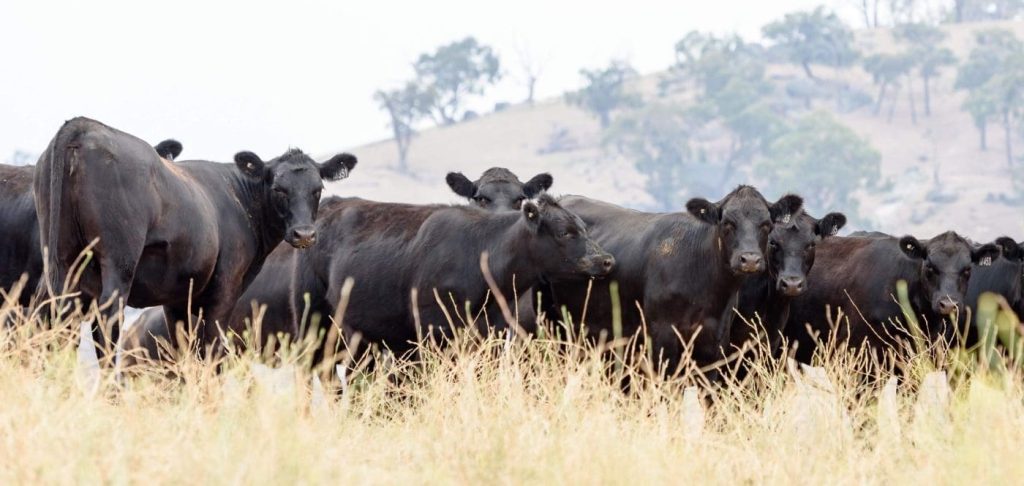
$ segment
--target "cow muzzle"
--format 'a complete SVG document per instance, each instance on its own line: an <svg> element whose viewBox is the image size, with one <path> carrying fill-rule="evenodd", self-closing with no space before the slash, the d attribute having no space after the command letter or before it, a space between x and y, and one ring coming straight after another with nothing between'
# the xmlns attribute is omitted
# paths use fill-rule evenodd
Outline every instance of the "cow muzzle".
<svg viewBox="0 0 1024 486"><path fill-rule="evenodd" d="M942 297L935 305L935 310L942 315L947 316L951 314L961 306L958 301L950 297Z"/></svg>
<svg viewBox="0 0 1024 486"><path fill-rule="evenodd" d="M308 248L316 242L316 233L315 228L311 225L303 225L305 226L294 227L287 232L285 240L292 246L295 248L302 249Z"/></svg>
<svg viewBox="0 0 1024 486"><path fill-rule="evenodd" d="M778 280L777 285L778 290L786 297L795 297L801 295L806 289L806 278L799 276L783 276Z"/></svg>
<svg viewBox="0 0 1024 486"><path fill-rule="evenodd" d="M603 254L586 258L581 263L581 267L586 274L591 277L604 277L611 273L615 264L615 260L613 256L609 254Z"/></svg>
<svg viewBox="0 0 1024 486"><path fill-rule="evenodd" d="M737 273L752 274L764 271L764 260L761 254L753 252L745 252L740 254L737 260L732 265L733 270Z"/></svg>

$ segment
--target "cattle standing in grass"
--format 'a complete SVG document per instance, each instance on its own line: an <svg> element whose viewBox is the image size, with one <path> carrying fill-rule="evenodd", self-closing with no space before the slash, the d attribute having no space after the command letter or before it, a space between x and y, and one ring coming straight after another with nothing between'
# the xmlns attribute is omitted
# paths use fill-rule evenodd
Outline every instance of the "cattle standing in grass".
<svg viewBox="0 0 1024 486"><path fill-rule="evenodd" d="M947 232L923 242L909 235L899 238L886 235L859 236L827 239L817 246L816 261L809 278L810 286L805 294L793 300L786 332L791 341L797 343L797 359L809 363L818 340L827 341L832 333L826 315L826 306L830 306L833 316L839 308L847 320L840 323L835 333L836 338L853 346L868 345L875 349L894 346L897 339L906 339L905 320L895 298L897 280L906 280L913 313L925 332L932 338L950 339L953 328L944 322L957 309L961 310L974 264L988 264L999 255L999 248L992 244L975 247L954 232ZM900 325L890 324L898 320Z"/></svg>
<svg viewBox="0 0 1024 486"><path fill-rule="evenodd" d="M39 160L35 179L35 193L42 242L50 248L50 284L60 290L74 260L95 239L94 256L82 275L78 287L92 301L139 307L163 305L168 322L187 322L190 304L210 322L225 322L238 297L260 269L267 254L283 239L296 248L310 247L317 238L313 224L324 180L344 179L357 161L352 155L341 154L320 165L295 148L268 162L250 152L237 153L233 164L192 161L170 164L140 139L89 119L77 118L64 124ZM198 334L204 343L212 343L217 335L213 325L201 325Z"/></svg>
<svg viewBox="0 0 1024 486"><path fill-rule="evenodd" d="M421 206L348 199L324 214L317 224L325 243L300 254L295 272L297 288L312 290L312 300L324 299L336 310L345 280L352 277L354 284L343 321L345 335L361 334L363 342L381 343L398 352L408 350L420 335L437 339L451 335L451 324L435 297L435 291L457 324L468 303L472 313L485 312L475 324L484 332L487 324L500 330L506 326L480 268L481 253L489 253L489 269L505 299L536 284L542 276L552 279L607 275L615 260L591 241L581 220L547 196L541 196L537 202L523 201L521 211L496 213L465 206ZM417 302L410 300L413 288L418 290ZM296 308L303 307L302 297L297 295ZM416 315L422 327L416 328Z"/></svg>
<svg viewBox="0 0 1024 486"><path fill-rule="evenodd" d="M975 265L971 277L966 295L966 304L976 311L978 297L984 292L992 292L1003 296L1014 311L1020 316L1024 316L1024 247L1009 237L1004 236L996 239L995 243L1001 248L1001 257L992 261L991 265ZM969 347L978 341L977 328L972 324L966 327L966 343Z"/></svg>
<svg viewBox="0 0 1024 486"><path fill-rule="evenodd" d="M716 204L700 198L687 202L688 213L645 213L578 196L562 198L561 203L569 210L578 214L590 228L593 238L616 258L616 268L605 282L594 284L584 316L584 303L587 299L587 282L564 282L552 285L549 302L557 309L564 305L576 323L584 322L592 338L611 337L613 311L607 282L618 281L624 336L635 335L646 324L657 363L667 362L669 374L679 367L684 352L682 341L694 340L693 357L700 366L720 360L727 347L738 291L745 277L764 272L764 254L773 222L791 218L801 207L802 201L798 196L788 195L771 204L753 187L741 186Z"/></svg>
<svg viewBox="0 0 1024 486"><path fill-rule="evenodd" d="M767 272L747 277L740 290L737 312L744 319L733 323L731 330L731 342L734 349L740 349L746 342L755 338L755 326L761 332L770 352L778 351L783 329L789 318L789 309L792 299L804 293L808 285L808 274L815 261L816 244L836 234L846 223L846 217L841 213L830 213L819 220L801 211L787 220L775 223L769 237L767 253Z"/></svg>
<svg viewBox="0 0 1024 486"><path fill-rule="evenodd" d="M29 305L38 285L43 269L43 261L33 189L34 166L13 166L0 164L0 228L4 228L0 233L0 289L8 293L23 276L27 279L19 296L19 304L24 307ZM160 156L173 161L182 151L182 145L174 140L164 140L153 148Z"/></svg>

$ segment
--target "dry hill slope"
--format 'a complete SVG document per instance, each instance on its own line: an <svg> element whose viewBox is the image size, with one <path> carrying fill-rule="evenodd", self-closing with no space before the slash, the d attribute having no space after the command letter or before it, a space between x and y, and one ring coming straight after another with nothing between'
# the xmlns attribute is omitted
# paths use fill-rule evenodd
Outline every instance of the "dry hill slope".
<svg viewBox="0 0 1024 486"><path fill-rule="evenodd" d="M382 200L413 202L459 202L442 180L448 171L462 171L472 178L491 166L508 167L525 179L544 170L555 176L554 194L579 193L633 207L645 207L653 202L644 189L645 176L637 172L630 161L601 146L601 132L596 119L556 98L530 106L520 105L449 127L425 129L414 140L408 157L412 175L395 171L397 156L393 142L384 141L352 149L362 162L351 178L330 188L330 193ZM922 115L920 86L915 84L919 122L911 124L906 90L900 92L891 124L884 115L874 116L869 106L847 114L835 113L831 101L822 101L813 108L829 110L882 153L882 177L893 182L889 191L861 195L861 213L872 223L870 229L928 237L950 228L983 241L1005 233L1024 240L1024 225L1019 208L985 200L990 193L1010 192L1009 174L1002 151L1003 135L995 123L989 127L989 151L978 150L978 136L969 116L959 109L966 93L953 91L955 68L948 68L934 81L931 118ZM997 27L1011 29L1024 39L1024 23L1007 22L966 24L944 27L949 34L946 44L963 60L973 45L973 31ZM862 53L897 50L887 30L858 31L857 40ZM838 72L816 69L824 79L841 77L866 93L876 93L869 76L858 67ZM768 75L777 81L802 76L794 66L771 65ZM951 204L931 203L925 196L936 189L934 178L938 174L941 192L957 196ZM655 97L654 88L659 73L653 73L636 84L647 100ZM768 197L775 197L790 188L763 187ZM559 139L562 150L550 151L554 139ZM831 208L811 208L818 215ZM711 199L722 194L706 194Z"/></svg>

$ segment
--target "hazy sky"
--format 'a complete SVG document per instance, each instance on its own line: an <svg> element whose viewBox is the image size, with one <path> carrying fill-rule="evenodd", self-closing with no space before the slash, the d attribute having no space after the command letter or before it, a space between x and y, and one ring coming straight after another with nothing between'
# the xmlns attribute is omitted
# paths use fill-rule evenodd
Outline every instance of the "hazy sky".
<svg viewBox="0 0 1024 486"><path fill-rule="evenodd" d="M471 34L496 49L502 60L506 79L478 106L491 107L496 100L521 101L526 91L518 80L519 52L525 52L545 66L537 90L543 99L579 86L578 69L602 65L612 58L628 59L641 73L662 69L672 63L674 42L693 29L757 36L761 25L789 11L810 8L823 2L810 0L624 1L578 1L524 0L493 2L467 0L401 1L384 0L328 2L312 1L265 2L245 1L40 1L5 1L0 8L0 127L0 161L6 161L16 148L39 154L64 120L79 115L89 116L153 142L173 136L185 144L185 157L228 161L237 150L253 150L269 159L293 145L318 154L388 137L387 119L371 99L375 89L396 85L411 76L411 62L422 52Z"/></svg>

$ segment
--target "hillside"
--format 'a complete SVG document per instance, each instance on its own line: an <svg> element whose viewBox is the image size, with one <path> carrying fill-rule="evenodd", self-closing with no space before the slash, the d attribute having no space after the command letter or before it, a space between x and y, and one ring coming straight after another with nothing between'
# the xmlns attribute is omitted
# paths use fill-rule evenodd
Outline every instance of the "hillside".
<svg viewBox="0 0 1024 486"><path fill-rule="evenodd" d="M555 176L554 194L578 193L641 209L653 203L644 188L645 176L636 171L632 162L601 146L601 131L597 120L559 98L528 105L520 105L453 126L425 129L414 140L408 157L412 175L396 172L396 149L390 140L350 149L360 157L360 165L350 178L329 188L331 194L360 196L380 200L415 202L459 202L443 182L447 171L461 171L471 178L493 165L508 167L524 179L544 170ZM899 95L891 124L887 120L888 106L876 117L869 105L848 113L835 112L834 103L816 100L812 109L831 111L839 120L867 139L882 155L882 182L891 181L886 191L860 194L861 216L870 222L862 228L929 237L949 228L983 241L1005 233L1024 240L1024 223L1017 207L989 200L990 195L1010 192L1009 172L1003 155L1003 132L995 123L989 127L987 152L979 150L977 133L969 116L960 109L966 93L953 91L955 68L947 68L933 81L932 115L926 118L921 111L920 86L915 85L919 120L913 125L905 89ZM973 46L974 31L1005 27L1024 39L1024 24L1017 22L950 25L943 28L949 35L945 42L962 61ZM869 75L858 67L836 72L817 66L814 71L824 80L842 79L865 93L876 94ZM890 34L885 28L857 32L857 45L863 54L896 50ZM783 81L803 76L798 67L780 64L769 66L769 79ZM656 97L655 88L662 73L650 73L633 86L647 99ZM768 197L776 197L789 188L761 187ZM932 202L927 195L938 190L949 203ZM811 213L820 214L832 208L810 208ZM559 150L551 151L554 139L559 141ZM705 194L712 200L723 194Z"/></svg>

